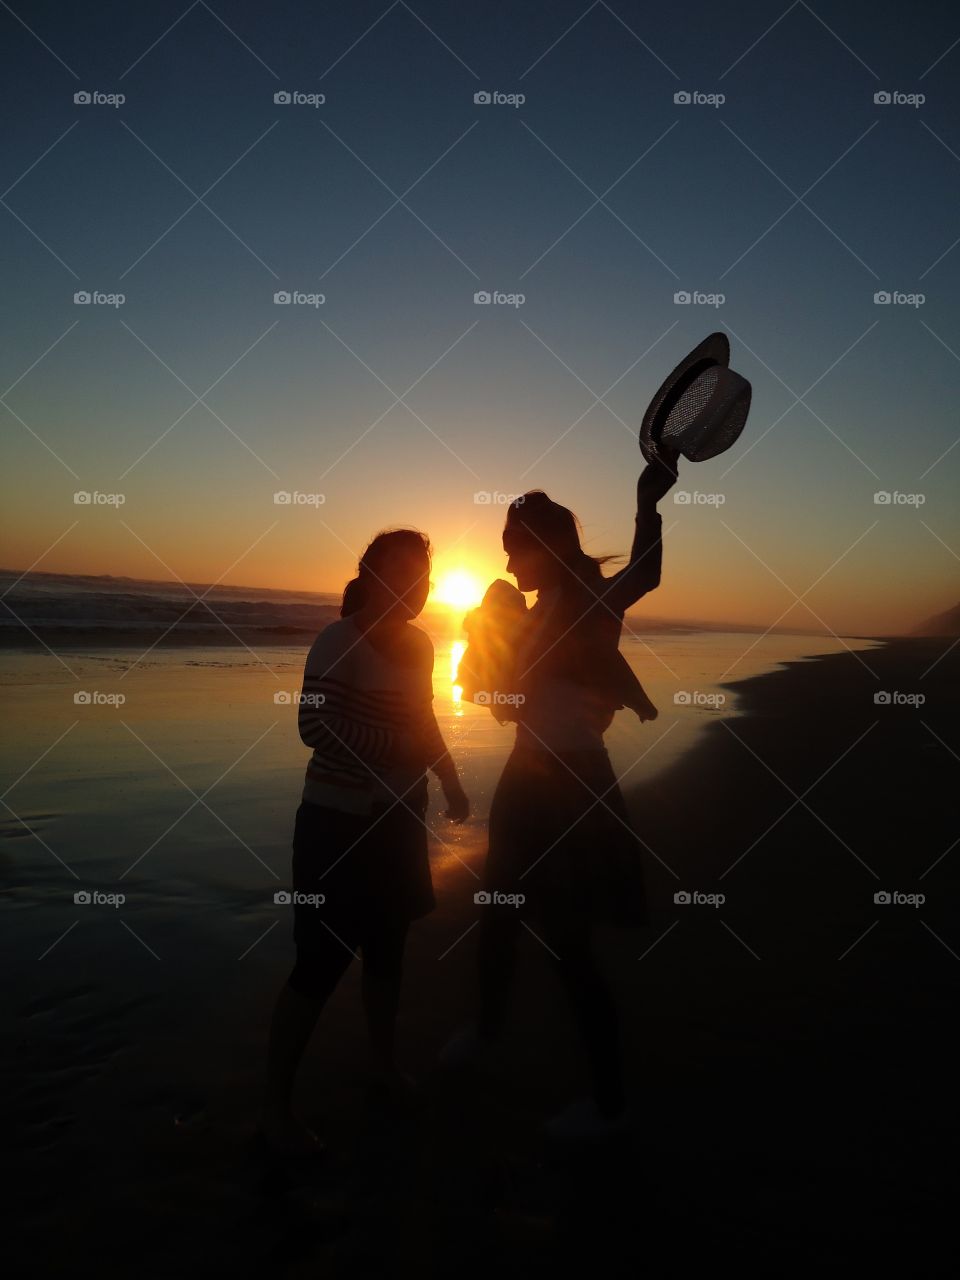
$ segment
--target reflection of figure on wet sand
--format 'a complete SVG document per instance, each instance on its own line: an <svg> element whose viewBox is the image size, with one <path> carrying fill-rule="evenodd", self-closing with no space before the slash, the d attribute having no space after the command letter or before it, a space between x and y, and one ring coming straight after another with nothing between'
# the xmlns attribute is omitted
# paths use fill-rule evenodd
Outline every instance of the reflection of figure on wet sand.
<svg viewBox="0 0 960 1280"><path fill-rule="evenodd" d="M660 582L662 548L657 502L676 481L677 454L646 466L638 482L635 533L628 565L608 578L600 570L606 559L584 553L575 516L539 491L526 494L509 507L503 537L508 572L516 576L519 592L500 582L468 620L469 645L459 675L465 696L487 703L499 721L516 721L516 740L492 799L479 940L479 1004L477 1020L452 1038L440 1057L448 1067L489 1060L502 1037L523 923L543 942L566 989L589 1064L592 1095L573 1103L547 1126L554 1138L600 1137L623 1130L631 1120L621 1074L618 1013L593 949L593 925L604 920L632 928L649 922L639 847L602 737L618 708L631 706L643 720L657 714L618 649L624 611ZM534 608L522 612L516 597L529 590L539 593Z"/></svg>

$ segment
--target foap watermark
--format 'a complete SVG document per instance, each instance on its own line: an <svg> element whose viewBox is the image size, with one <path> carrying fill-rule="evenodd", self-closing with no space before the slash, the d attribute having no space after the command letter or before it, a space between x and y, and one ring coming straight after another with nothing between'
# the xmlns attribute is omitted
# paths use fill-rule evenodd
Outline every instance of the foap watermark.
<svg viewBox="0 0 960 1280"><path fill-rule="evenodd" d="M127 697L122 693L111 693L95 690L91 691L81 690L73 693L73 701L75 705L88 705L120 707L124 705Z"/></svg>
<svg viewBox="0 0 960 1280"><path fill-rule="evenodd" d="M310 506L317 507L325 504L325 493L307 493L299 491L276 491L273 496L274 505L295 506Z"/></svg>
<svg viewBox="0 0 960 1280"><path fill-rule="evenodd" d="M711 893L695 890L682 890L674 892L673 899L676 905L703 905L718 908L726 902L726 896L722 893Z"/></svg>
<svg viewBox="0 0 960 1280"><path fill-rule="evenodd" d="M508 306L516 308L523 306L526 300L525 293L508 293L496 290L491 291L481 290L474 292L473 299L475 305L481 305Z"/></svg>
<svg viewBox="0 0 960 1280"><path fill-rule="evenodd" d="M75 292L73 296L74 305L110 306L116 308L123 306L126 300L126 295L122 293L109 293L96 290L91 291L81 290Z"/></svg>
<svg viewBox="0 0 960 1280"><path fill-rule="evenodd" d="M277 890L273 896L274 904L279 906L302 905L317 907L323 905L326 901L326 896L321 893L306 893L296 890L291 891L283 890Z"/></svg>
<svg viewBox="0 0 960 1280"><path fill-rule="evenodd" d="M524 500L524 494L515 494L498 491L476 491L473 496L473 503L479 505L522 505Z"/></svg>
<svg viewBox="0 0 960 1280"><path fill-rule="evenodd" d="M78 505L107 506L121 507L126 503L126 495L122 493L109 493L97 491L76 491L73 496L73 504Z"/></svg>
<svg viewBox="0 0 960 1280"><path fill-rule="evenodd" d="M726 695L718 692L705 692L697 690L688 691L680 690L675 693L673 697L674 704L680 706L700 706L714 708L722 707L726 701Z"/></svg>
<svg viewBox="0 0 960 1280"><path fill-rule="evenodd" d="M927 897L922 893L906 893L894 890L895 891L878 891L874 893L873 900L875 905L905 905L917 908L925 903Z"/></svg>
<svg viewBox="0 0 960 1280"><path fill-rule="evenodd" d="M925 493L905 493L898 491L876 491L873 496L874 505L913 506L918 507L924 505L926 501Z"/></svg>
<svg viewBox="0 0 960 1280"><path fill-rule="evenodd" d="M921 693L910 693L899 691L876 691L873 696L874 705L881 706L906 706L916 708L923 706L926 701L926 695Z"/></svg>
<svg viewBox="0 0 960 1280"><path fill-rule="evenodd" d="M526 901L525 895L521 893L508 893L496 890L482 890L474 893L473 900L476 905L506 905L518 907Z"/></svg>
<svg viewBox="0 0 960 1280"><path fill-rule="evenodd" d="M115 909L124 904L127 897L122 893L113 893L96 890L80 890L73 893L73 900L76 905L82 905L111 906Z"/></svg>
<svg viewBox="0 0 960 1280"><path fill-rule="evenodd" d="M676 505L702 505L718 507L724 505L727 497L721 493L706 493L698 491L676 491L673 496L673 500Z"/></svg>
<svg viewBox="0 0 960 1280"><path fill-rule="evenodd" d="M710 306L717 308L725 304L726 299L725 294L719 292L715 293L695 290L680 290L674 292L673 299L675 305L691 305Z"/></svg>
<svg viewBox="0 0 960 1280"><path fill-rule="evenodd" d="M717 109L726 102L726 96L722 93L706 93L696 90L691 91L676 91L673 95L673 102L677 105L686 105L709 106Z"/></svg>
<svg viewBox="0 0 960 1280"><path fill-rule="evenodd" d="M896 91L876 91L873 95L874 105L900 105L918 108L926 102L926 96L922 93L907 93Z"/></svg>
<svg viewBox="0 0 960 1280"><path fill-rule="evenodd" d="M280 290L274 292L273 299L275 305L304 306L318 308L324 305L326 300L324 293L305 292L294 290Z"/></svg>
<svg viewBox="0 0 960 1280"><path fill-rule="evenodd" d="M522 93L505 93L499 90L487 91L474 92L473 99L474 105L504 105L518 108L526 103L526 96Z"/></svg>
<svg viewBox="0 0 960 1280"><path fill-rule="evenodd" d="M905 292L896 290L881 290L874 293L873 300L875 305L906 306L916 308L923 306L926 300L926 295L922 293Z"/></svg>
<svg viewBox="0 0 960 1280"><path fill-rule="evenodd" d="M276 705L292 705L318 707L325 705L325 695L321 693L303 693L300 689L289 691L274 691L273 700Z"/></svg>
<svg viewBox="0 0 960 1280"><path fill-rule="evenodd" d="M487 706L499 705L522 706L525 701L525 695L517 693L499 691L477 690L474 695L474 704Z"/></svg>
<svg viewBox="0 0 960 1280"><path fill-rule="evenodd" d="M277 105L301 105L316 108L326 103L326 97L324 93L314 92L304 92L297 90L291 91L276 91L273 95L273 102Z"/></svg>
<svg viewBox="0 0 960 1280"><path fill-rule="evenodd" d="M106 93L97 90L91 91L76 91L73 95L73 102L77 105L103 105L118 108L126 102L126 96L122 93Z"/></svg>

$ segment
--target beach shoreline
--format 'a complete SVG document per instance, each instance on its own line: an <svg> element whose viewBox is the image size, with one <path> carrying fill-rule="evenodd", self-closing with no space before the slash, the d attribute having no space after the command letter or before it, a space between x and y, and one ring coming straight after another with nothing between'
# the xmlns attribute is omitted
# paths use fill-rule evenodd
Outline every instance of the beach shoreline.
<svg viewBox="0 0 960 1280"><path fill-rule="evenodd" d="M782 1268L786 1239L792 1261L807 1265L884 1258L933 1256L955 1177L943 1169L944 1117L951 1112L957 1058L951 1035L960 975L955 919L960 862L946 852L957 835L957 723L960 651L945 640L889 638L874 649L804 658L727 686L737 697L737 715L707 725L697 745L670 769L625 792L648 875L653 924L643 932L603 931L603 956L624 1013L624 1055L643 1130L637 1150L573 1167L545 1156L538 1124L583 1084L566 1007L546 953L534 937L525 938L505 1072L499 1079L451 1082L436 1073L436 1052L469 1013L474 968L476 856L450 863L434 911L411 930L399 1035L403 1061L424 1084L426 1104L415 1120L384 1128L364 1107L362 1080L365 1048L357 964L330 1001L301 1073L300 1110L323 1120L333 1159L312 1193L284 1191L279 1203L301 1266L345 1274L389 1260L416 1263L428 1235L446 1265L461 1255L465 1232L487 1266L508 1257L520 1268L572 1257L597 1261L603 1249L669 1272L681 1233L686 1257L703 1264L721 1253ZM173 956L166 989L149 955L138 955L112 985L82 951L60 974L21 956L9 998L18 1047L7 1091L20 1116L17 1160L39 1189L21 1210L38 1261L65 1266L81 1230L102 1275L123 1275L136 1241L154 1242L141 1274L165 1274L188 1247L195 1264L255 1275L275 1256L277 1221L261 1211L265 1184L245 1146L255 1115L269 1009L292 963L292 944L283 928L270 933L240 963ZM923 906L874 903L877 892L926 893ZM924 704L875 703L877 692L924 694ZM676 892L726 897L723 904L673 901Z"/></svg>

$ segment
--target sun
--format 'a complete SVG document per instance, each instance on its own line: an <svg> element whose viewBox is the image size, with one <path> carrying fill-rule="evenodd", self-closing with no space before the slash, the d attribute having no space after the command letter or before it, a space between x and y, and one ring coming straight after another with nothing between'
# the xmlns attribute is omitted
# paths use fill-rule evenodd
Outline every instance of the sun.
<svg viewBox="0 0 960 1280"><path fill-rule="evenodd" d="M469 609L479 604L483 596L483 589L476 575L463 568L458 568L447 571L441 575L434 592L434 601L454 609Z"/></svg>

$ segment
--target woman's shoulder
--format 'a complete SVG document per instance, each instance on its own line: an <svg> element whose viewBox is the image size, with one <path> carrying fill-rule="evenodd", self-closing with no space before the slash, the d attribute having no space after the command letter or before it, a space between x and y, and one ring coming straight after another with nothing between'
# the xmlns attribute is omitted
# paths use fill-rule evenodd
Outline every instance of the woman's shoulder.
<svg viewBox="0 0 960 1280"><path fill-rule="evenodd" d="M315 667L319 664L326 667L345 658L357 640L357 629L348 618L331 621L315 637L307 656L307 667Z"/></svg>
<svg viewBox="0 0 960 1280"><path fill-rule="evenodd" d="M434 645L429 635L421 628L411 623L406 623L403 631L403 635L401 656L416 666L429 666L431 670L434 662Z"/></svg>

